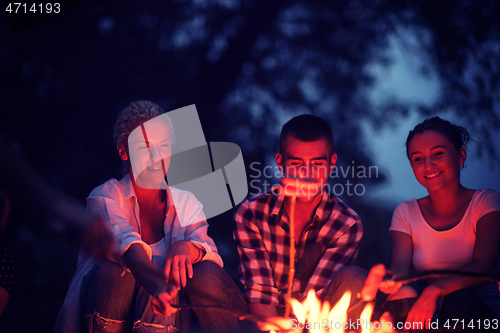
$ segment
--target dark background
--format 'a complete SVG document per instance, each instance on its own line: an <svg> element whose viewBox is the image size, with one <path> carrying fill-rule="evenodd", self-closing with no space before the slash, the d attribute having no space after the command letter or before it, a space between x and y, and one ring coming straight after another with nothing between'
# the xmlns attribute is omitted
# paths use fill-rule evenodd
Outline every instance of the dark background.
<svg viewBox="0 0 500 333"><path fill-rule="evenodd" d="M386 1L249 1L245 0L105 1L80 0L63 2L65 12L52 20L10 17L0 12L0 97L0 133L54 187L82 202L92 189L112 177L120 177L118 157L112 143L112 128L118 112L134 100L152 100L168 111L192 104L196 104L207 141L231 141L241 146L248 174L250 162L260 162L264 167L277 150L279 130L284 122L301 113L317 114L329 121L333 128L340 165L374 165L374 156L361 137L361 123L366 121L378 131L398 127L398 120L414 112L426 117L448 109L473 133L477 143L477 154L493 165L499 162L492 135L499 130L500 72L500 1L469 1ZM13 210L2 242L12 249L18 262L18 278L6 311L0 318L0 332L50 332L76 265L77 249L45 228L36 211L25 211L22 202L13 202ZM411 30L424 47L425 63L419 70L423 77L435 72L441 83L441 96L432 106L393 99L375 107L365 92L376 84L366 65L375 62L389 67L394 60L385 53L390 37L401 29ZM363 217L365 234L357 264L367 268L388 260L388 229L392 211L381 202L346 196L345 200ZM220 250L227 271L237 281L237 255L231 237L232 210L209 220L210 232ZM379 178L362 180L368 187L386 183L386 173L382 170Z"/></svg>

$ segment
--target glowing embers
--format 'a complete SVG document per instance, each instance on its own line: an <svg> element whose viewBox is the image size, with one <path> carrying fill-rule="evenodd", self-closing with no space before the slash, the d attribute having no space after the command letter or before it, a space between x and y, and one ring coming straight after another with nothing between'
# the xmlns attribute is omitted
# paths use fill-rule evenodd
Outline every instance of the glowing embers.
<svg viewBox="0 0 500 333"><path fill-rule="evenodd" d="M357 330L363 333L377 333L394 332L392 325L389 321L369 322L373 311L373 306L370 302L365 306L359 319L349 321L347 314L351 297L351 293L349 291L345 293L339 301L330 310L330 305L327 301L322 304L316 296L313 290L310 290L305 300L301 302L291 297L290 302L295 318L274 318L270 319L275 325L269 324L264 327L264 329L275 329L270 332L303 332L304 329L311 333L340 333L351 332Z"/></svg>
<svg viewBox="0 0 500 333"><path fill-rule="evenodd" d="M306 298L302 303L294 299L289 300L296 318L291 320L291 329L297 329L306 328L312 333L324 333L329 332L341 333L363 327L362 332L369 332L369 330L365 330L364 326L369 327L369 325L361 325L369 322L374 307L370 304L366 305L362 313L361 318L354 322L348 322L347 313L351 297L351 293L347 291L331 310L329 302L320 303L313 290L310 290Z"/></svg>

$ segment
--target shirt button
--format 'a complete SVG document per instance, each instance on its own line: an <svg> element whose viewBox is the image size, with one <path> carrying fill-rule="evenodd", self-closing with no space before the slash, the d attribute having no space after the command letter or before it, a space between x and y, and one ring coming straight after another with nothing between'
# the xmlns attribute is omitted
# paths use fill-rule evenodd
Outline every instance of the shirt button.
<svg viewBox="0 0 500 333"><path fill-rule="evenodd" d="M117 229L119 228L118 225L115 224L115 226L114 224L112 228L116 230Z"/></svg>
<svg viewBox="0 0 500 333"><path fill-rule="evenodd" d="M295 262L298 262L299 260L299 258L295 258Z"/></svg>

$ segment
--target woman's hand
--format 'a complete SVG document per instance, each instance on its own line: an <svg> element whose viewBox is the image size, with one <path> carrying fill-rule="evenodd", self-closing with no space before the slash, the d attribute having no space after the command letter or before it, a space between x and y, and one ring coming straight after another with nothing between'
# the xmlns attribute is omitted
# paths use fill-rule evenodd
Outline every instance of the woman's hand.
<svg viewBox="0 0 500 333"><path fill-rule="evenodd" d="M187 277L192 278L193 274L192 261L192 251L201 251L189 241L185 240L181 240L174 243L167 254L164 268L164 272L166 281L172 282L179 291L181 287L185 287L187 282Z"/></svg>
<svg viewBox="0 0 500 333"><path fill-rule="evenodd" d="M397 276L393 274L391 270L386 270L386 276L390 276L391 280L385 280L380 283L379 287L380 291L386 294L392 295L398 292L402 286L402 284L394 281L397 277Z"/></svg>
<svg viewBox="0 0 500 333"><path fill-rule="evenodd" d="M176 296L177 292L176 288L172 284L164 283L158 287L156 291L153 296L152 304L154 313L160 314L162 315L169 316L177 311L177 309L171 306L171 300Z"/></svg>
<svg viewBox="0 0 500 333"><path fill-rule="evenodd" d="M380 291L386 294L392 295L398 292L402 286L401 283L398 283L392 280L387 280L389 281L385 281L381 282L380 287Z"/></svg>
<svg viewBox="0 0 500 333"><path fill-rule="evenodd" d="M413 306L408 314L405 325L405 327L411 327L411 329L421 329L430 328L430 324L435 311L437 306L437 302L440 296L440 294L437 288L435 288L431 285L424 289L424 290Z"/></svg>
<svg viewBox="0 0 500 333"><path fill-rule="evenodd" d="M152 303L154 312L168 316L177 311L177 309L171 306L171 300L176 296L177 292L175 286L166 282L163 273L153 265L141 244L133 243L125 253L125 258L130 270L139 283L151 294L153 298Z"/></svg>

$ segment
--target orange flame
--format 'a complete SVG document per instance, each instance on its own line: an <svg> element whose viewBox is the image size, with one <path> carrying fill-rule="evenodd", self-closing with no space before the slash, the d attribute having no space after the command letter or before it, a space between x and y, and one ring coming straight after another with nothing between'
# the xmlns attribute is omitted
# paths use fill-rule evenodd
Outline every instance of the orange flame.
<svg viewBox="0 0 500 333"><path fill-rule="evenodd" d="M289 301L296 318L291 318L286 322L281 318L270 319L276 324L279 320L280 325L273 326L275 330L278 326L281 331L303 332L304 328L311 333L339 333L352 332L353 329L361 329L361 333L379 333L394 332L391 324L387 322L381 322L371 323L370 320L373 310L373 305L369 302L363 310L359 319L354 322L348 322L347 313L351 297L351 293L348 290L337 303L330 310L330 304L327 302L321 303L316 296L314 291L310 289L305 300L301 302L292 298ZM270 333L277 333L273 329Z"/></svg>

